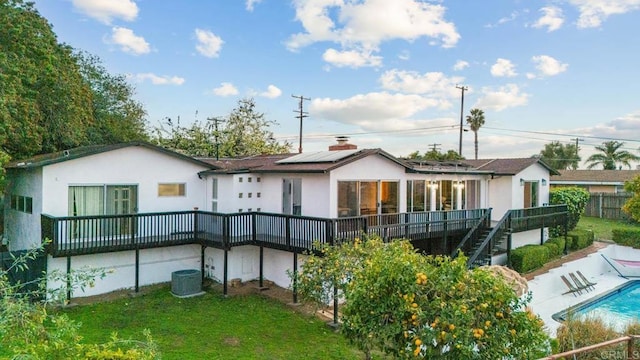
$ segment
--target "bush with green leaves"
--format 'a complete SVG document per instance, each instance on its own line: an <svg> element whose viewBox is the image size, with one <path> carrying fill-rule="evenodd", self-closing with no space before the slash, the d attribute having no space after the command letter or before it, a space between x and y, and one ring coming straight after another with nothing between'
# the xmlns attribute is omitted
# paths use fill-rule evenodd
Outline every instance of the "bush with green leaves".
<svg viewBox="0 0 640 360"><path fill-rule="evenodd" d="M36 280L40 285L39 294L19 292L23 284L10 282L7 274L15 269L26 270L27 263L38 255L42 249L38 248L26 252L14 258L12 264L8 269L0 270L0 357L10 355L12 359L56 360L61 359L120 360L148 360L161 358L158 349L148 333L145 333L146 341L120 340L115 333L108 342L101 344L87 344L83 343L79 324L71 320L65 315L52 311L51 306L64 304L64 295L66 288L46 290L46 280L56 282L62 280L71 282L74 287L91 286L93 279L106 275L102 269L73 271L71 275L52 272L45 277ZM34 302L34 298L44 300Z"/></svg>
<svg viewBox="0 0 640 360"><path fill-rule="evenodd" d="M612 229L612 240L616 243L621 245L628 246L635 248L640 248L640 229L626 229L619 228L615 229Z"/></svg>
<svg viewBox="0 0 640 360"><path fill-rule="evenodd" d="M539 268L549 261L550 257L550 248L542 245L536 245L530 244L515 249L511 251L511 264L514 270L518 271L520 273L526 273Z"/></svg>
<svg viewBox="0 0 640 360"><path fill-rule="evenodd" d="M567 237L568 242L568 246L570 250L579 250L587 247L591 245L595 239L595 235L592 230L584 229L575 229L568 232Z"/></svg>
<svg viewBox="0 0 640 360"><path fill-rule="evenodd" d="M417 253L408 240L396 240L386 243L377 237L333 247L324 247L319 255L310 255L296 276L298 289L303 298L324 304L331 300L334 286L344 303L340 307L343 335L369 357L372 351L380 350L396 358L461 359L537 358L547 354L549 342L539 317L525 310L529 298L520 298L503 278L485 268L469 270L464 255L456 258L425 256Z"/></svg>
<svg viewBox="0 0 640 360"><path fill-rule="evenodd" d="M632 197L626 201L622 208L624 212L631 216L631 218L640 223L640 176L636 176L633 180L625 182L624 187L625 191L632 194Z"/></svg>
<svg viewBox="0 0 640 360"><path fill-rule="evenodd" d="M575 229L582 215L589 200L590 196L589 192L584 189L576 187L558 187L550 190L549 199L551 205L557 205L566 204L568 209L568 218L567 231ZM559 235L563 231L555 229L555 236Z"/></svg>

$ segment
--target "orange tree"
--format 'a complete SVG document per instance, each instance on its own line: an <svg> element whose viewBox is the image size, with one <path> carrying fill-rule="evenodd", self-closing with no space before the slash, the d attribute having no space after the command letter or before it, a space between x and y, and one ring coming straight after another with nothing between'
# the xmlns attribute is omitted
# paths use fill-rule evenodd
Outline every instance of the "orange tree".
<svg viewBox="0 0 640 360"><path fill-rule="evenodd" d="M406 239L385 243L376 237L335 247L323 247L320 254L310 255L298 275L298 288L303 298L325 304L331 300L334 285L342 302L341 309L342 333L370 359L372 350L379 350L397 358L462 359L520 359L537 358L549 352L548 338L538 317L525 309L528 299L518 297L506 281L483 268L468 270L463 255L455 259L420 255Z"/></svg>

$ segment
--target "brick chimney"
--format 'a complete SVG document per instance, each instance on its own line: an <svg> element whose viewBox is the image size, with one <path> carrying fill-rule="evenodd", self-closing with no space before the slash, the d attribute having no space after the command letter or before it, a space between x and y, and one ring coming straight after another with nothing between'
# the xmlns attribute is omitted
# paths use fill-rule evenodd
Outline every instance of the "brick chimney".
<svg viewBox="0 0 640 360"><path fill-rule="evenodd" d="M357 149L357 146L353 144L349 144L348 141L349 138L346 136L336 136L337 144L331 145L328 147L329 151L346 150L353 150Z"/></svg>

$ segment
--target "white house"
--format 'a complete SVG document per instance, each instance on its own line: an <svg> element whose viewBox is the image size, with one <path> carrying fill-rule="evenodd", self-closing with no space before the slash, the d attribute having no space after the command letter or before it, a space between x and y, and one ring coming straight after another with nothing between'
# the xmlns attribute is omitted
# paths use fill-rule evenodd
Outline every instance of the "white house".
<svg viewBox="0 0 640 360"><path fill-rule="evenodd" d="M492 217L497 221L508 209L540 206L548 202L548 181L551 170L537 159L500 159L476 163L472 161L453 163L411 162L397 158L379 149L359 149L343 142L324 152L257 156L234 159L196 159L149 144L136 142L124 144L84 147L10 163L7 167L4 238L11 250L30 248L40 243L44 233L55 238L47 260L47 270L69 271L84 266L97 266L115 270L92 288L77 296L88 296L118 289L169 281L173 271L187 268L202 269L204 276L225 282L229 278L251 279L266 278L285 288L291 283L286 273L297 265L298 248L308 246L313 237L332 240L337 233L354 224L368 226L389 235L408 236L416 233L415 221L440 221L426 231L444 231L444 239L471 226L470 214L482 214L485 208L493 208ZM294 230L307 241L304 246L290 243ZM269 238L258 246L256 233L270 232ZM436 249L449 253L452 243ZM448 213L452 225L442 225Z"/></svg>

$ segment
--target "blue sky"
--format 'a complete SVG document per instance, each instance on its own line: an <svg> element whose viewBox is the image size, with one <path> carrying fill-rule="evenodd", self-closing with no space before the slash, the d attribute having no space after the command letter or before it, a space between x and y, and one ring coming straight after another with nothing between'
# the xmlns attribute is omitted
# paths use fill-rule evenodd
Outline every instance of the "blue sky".
<svg viewBox="0 0 640 360"><path fill-rule="evenodd" d="M242 97L254 97L258 109L280 125L272 127L277 140L292 142L294 152L298 147L299 120L295 118L298 102L292 95L301 95L311 100L304 102L303 147L304 152L323 150L335 142L335 136L346 135L361 148L378 147L400 157L417 150L423 152L435 145L441 150L458 149L461 100L460 86L467 86L464 98L464 117L475 107L485 110L486 124L479 132L479 157L527 157L539 152L549 141L574 142L578 136L583 160L593 152L593 146L610 139L623 140L626 149L640 155L640 69L638 62L640 48L634 36L640 22L640 0L494 0L490 1L348 0L203 0L184 1L142 0L35 0L38 11L50 21L60 41L99 56L110 73L126 74L137 90L137 99L145 105L150 126L156 126L167 116L184 124L227 115ZM473 158L473 132L463 132L463 156Z"/></svg>

